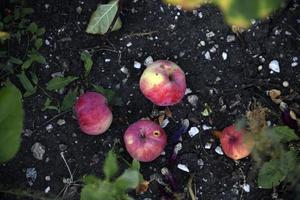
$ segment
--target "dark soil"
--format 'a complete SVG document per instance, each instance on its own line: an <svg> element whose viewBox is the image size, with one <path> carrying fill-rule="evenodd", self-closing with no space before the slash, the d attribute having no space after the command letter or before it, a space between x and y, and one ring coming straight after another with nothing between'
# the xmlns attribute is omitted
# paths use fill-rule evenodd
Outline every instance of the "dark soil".
<svg viewBox="0 0 300 200"><path fill-rule="evenodd" d="M124 106L113 106L114 121L111 127L105 134L95 137L87 136L80 131L77 123L71 112L60 115L53 120L47 121L58 114L54 111L40 111L46 99L45 93L39 89L37 94L24 99L26 119L21 149L15 158L7 163L0 165L0 183L8 188L32 189L45 195L58 195L65 187L64 179L69 178L69 173L59 153L63 152L74 176L74 181L86 174L93 174L102 177L102 165L106 154L113 146L120 151L120 155L127 160L132 160L124 149L122 137L128 125L142 118L150 116L155 107L139 91L139 78L145 66L140 69L134 68L134 60L143 63L148 56L152 56L154 60L167 59L177 63L186 72L187 84L192 93L186 95L182 102L170 108L175 120L171 120L165 129L170 137L176 130L181 119L190 119L190 126L200 128L200 133L191 138L188 133L184 134L178 163L185 164L195 175L193 183L198 199L222 199L226 200L241 199L271 199L276 194L283 199L294 199L296 195L285 186L280 186L277 191L258 189L256 181L256 176L251 158L235 162L223 155L216 154L215 149L220 144L212 135L210 130L203 131L202 125L211 126L215 129L221 129L231 124L248 110L251 103L259 102L273 112L268 118L272 124L280 123L278 106L273 103L266 94L267 89L279 88L285 95L300 90L300 65L294 67L290 65L300 59L300 9L295 0L290 2L287 7L265 22L256 22L251 29L237 36L224 21L221 13L216 7L204 6L195 12L185 12L165 5L159 0L143 0L129 1L123 8L121 15L123 24L122 29L111 34L106 38L85 34L85 29L90 16L99 1L91 0L80 1L68 0L39 1L28 1L35 11L32 19L47 29L45 38L50 44L44 46L42 52L48 63L39 67L37 71L40 85L43 89L53 73L62 72L66 75L83 76L83 65L78 54L84 49L93 50L94 66L87 80L82 79L71 84L67 89L76 85L87 90L93 89L85 87L87 81L116 91L123 98ZM166 153L151 163L142 163L142 173L146 179L163 169L170 153L170 144L166 149ZM171 169L180 185L179 192L185 192L189 175L175 166ZM46 150L43 160L38 160L33 157L30 147L37 142L43 144ZM134 199L159 199L158 183L153 182L148 192ZM70 186L66 192L65 199L79 199L80 186ZM29 168L35 168L38 176L30 187L25 171ZM278 60L280 65L280 73L270 73L269 64L272 60ZM206 102L213 111L209 117L201 116ZM199 99L195 107L188 102L188 95L196 95ZM249 184L251 192L246 192L241 186L245 183ZM63 99L63 94L51 93L58 100ZM67 123L61 126L57 124L58 119L64 119ZM211 149L204 149L206 142L212 142ZM1 199L16 199L16 197L5 195ZM230 42L226 41L228 36L234 36L235 40ZM75 11L79 5L82 9L81 15ZM121 68L128 68L129 75L122 72ZM210 52L211 60L205 58L206 52ZM227 53L228 57L225 61L222 57L223 52ZM127 166L120 160L121 170ZM284 80L289 83L289 87L283 87ZM209 32L215 33L212 37L207 37ZM43 191L49 186L49 194ZM50 130L45 130L50 125L54 127ZM50 8L44 8L47 3ZM28 135L29 130L34 132ZM201 12L203 17L198 17ZM49 176L50 180L44 178Z"/></svg>

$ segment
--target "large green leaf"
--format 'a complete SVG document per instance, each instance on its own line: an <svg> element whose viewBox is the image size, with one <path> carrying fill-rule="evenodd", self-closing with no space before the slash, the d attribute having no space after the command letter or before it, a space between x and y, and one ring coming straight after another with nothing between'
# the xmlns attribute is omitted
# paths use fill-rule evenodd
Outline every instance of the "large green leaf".
<svg viewBox="0 0 300 200"><path fill-rule="evenodd" d="M118 169L118 165L116 156L113 151L109 151L109 152L105 160L103 168L103 171L105 175L105 178L108 180L112 178L112 176L113 176L117 173Z"/></svg>
<svg viewBox="0 0 300 200"><path fill-rule="evenodd" d="M287 126L277 126L272 128L273 131L272 132L273 134L276 138L277 139L281 142L289 142L294 140L298 140L300 139L298 135L295 132L295 131Z"/></svg>
<svg viewBox="0 0 300 200"><path fill-rule="evenodd" d="M50 80L47 85L47 89L51 91L64 88L66 86L77 79L78 79L78 77L70 76L66 77L56 77Z"/></svg>
<svg viewBox="0 0 300 200"><path fill-rule="evenodd" d="M22 105L22 96L19 90L13 85L8 85L10 86L6 86L0 90L0 163L5 162L9 160L14 157L18 150L20 145L21 139L21 133L23 125L23 119L24 115Z"/></svg>
<svg viewBox="0 0 300 200"><path fill-rule="evenodd" d="M271 161L264 163L264 164L260 170L258 176L258 184L261 188L270 189L277 186L284 180L285 176L285 175L280 169L280 162L277 160L271 160Z"/></svg>
<svg viewBox="0 0 300 200"><path fill-rule="evenodd" d="M96 34L106 34L109 29L117 13L119 4L118 6L119 1L117 0L113 0L107 4L103 4L99 5L95 12L92 15L89 22L88 26L86 30L87 33ZM122 25L120 18L118 18L115 23L112 29L112 31L114 31L120 29Z"/></svg>

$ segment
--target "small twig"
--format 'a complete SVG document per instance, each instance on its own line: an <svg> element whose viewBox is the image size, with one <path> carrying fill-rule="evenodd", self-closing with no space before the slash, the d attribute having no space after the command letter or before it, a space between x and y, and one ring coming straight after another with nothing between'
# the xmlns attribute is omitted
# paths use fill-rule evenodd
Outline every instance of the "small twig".
<svg viewBox="0 0 300 200"><path fill-rule="evenodd" d="M194 174L191 174L189 179L188 182L187 186L188 188L189 194L192 200L196 200L195 194L192 188L192 184L194 176Z"/></svg>
<svg viewBox="0 0 300 200"><path fill-rule="evenodd" d="M39 129L47 124L51 122L62 115L67 114L65 113L71 112L71 110L67 110L67 111L62 112L56 115L50 119L40 125L35 128L35 130L33 130L33 134L34 133Z"/></svg>
<svg viewBox="0 0 300 200"><path fill-rule="evenodd" d="M159 31L148 31L150 32L145 32L131 33L124 36L121 38L129 38L137 36L135 37L141 37L151 35L158 32Z"/></svg>
<svg viewBox="0 0 300 200"><path fill-rule="evenodd" d="M68 170L70 177L72 183L73 181L73 174L72 174L69 166L64 156L63 152L60 153L60 154Z"/></svg>

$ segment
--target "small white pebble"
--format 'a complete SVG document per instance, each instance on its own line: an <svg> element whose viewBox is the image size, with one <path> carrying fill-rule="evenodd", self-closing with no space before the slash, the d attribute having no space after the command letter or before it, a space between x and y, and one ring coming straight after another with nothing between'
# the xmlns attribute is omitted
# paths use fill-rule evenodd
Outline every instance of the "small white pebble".
<svg viewBox="0 0 300 200"><path fill-rule="evenodd" d="M57 122L58 125L61 126L67 123L66 122L64 119L59 119Z"/></svg>
<svg viewBox="0 0 300 200"><path fill-rule="evenodd" d="M44 192L47 194L50 190L50 189L49 185L45 190Z"/></svg>
<svg viewBox="0 0 300 200"><path fill-rule="evenodd" d="M164 119L161 125L162 128L165 128L169 123L169 119L167 118L165 119Z"/></svg>
<svg viewBox="0 0 300 200"><path fill-rule="evenodd" d="M194 107L196 107L199 99L197 95L189 95L187 98L189 103Z"/></svg>
<svg viewBox="0 0 300 200"><path fill-rule="evenodd" d="M203 125L202 128L204 130L209 130L213 128L211 126Z"/></svg>
<svg viewBox="0 0 300 200"><path fill-rule="evenodd" d="M210 52L208 51L207 51L204 56L205 56L205 59L210 60L211 60Z"/></svg>
<svg viewBox="0 0 300 200"><path fill-rule="evenodd" d="M111 61L111 59L105 59L106 64L107 63Z"/></svg>
<svg viewBox="0 0 300 200"><path fill-rule="evenodd" d="M141 63L137 61L134 61L134 68L139 69L141 68Z"/></svg>
<svg viewBox="0 0 300 200"><path fill-rule="evenodd" d="M218 146L215 148L215 152L220 155L223 155L224 154L220 146Z"/></svg>
<svg viewBox="0 0 300 200"><path fill-rule="evenodd" d="M199 133L199 129L196 127L191 127L189 131L188 132L191 138L192 137L193 137Z"/></svg>
<svg viewBox="0 0 300 200"><path fill-rule="evenodd" d="M289 86L289 82L287 81L285 81L282 83L283 87L288 87Z"/></svg>
<svg viewBox="0 0 300 200"><path fill-rule="evenodd" d="M290 65L293 67L294 67L298 66L298 62L294 62Z"/></svg>
<svg viewBox="0 0 300 200"><path fill-rule="evenodd" d="M122 70L120 71L127 75L129 74L129 72L127 68L125 67L123 67L119 70Z"/></svg>
<svg viewBox="0 0 300 200"><path fill-rule="evenodd" d="M228 35L227 38L226 38L228 43L231 42L235 41L235 35Z"/></svg>
<svg viewBox="0 0 300 200"><path fill-rule="evenodd" d="M185 95L192 93L192 90L190 88L186 88Z"/></svg>
<svg viewBox="0 0 300 200"><path fill-rule="evenodd" d="M206 33L206 37L209 38L214 37L215 36L214 32L210 31L211 32Z"/></svg>
<svg viewBox="0 0 300 200"><path fill-rule="evenodd" d="M261 65L258 66L258 71L261 71L263 68L263 66Z"/></svg>
<svg viewBox="0 0 300 200"><path fill-rule="evenodd" d="M272 60L269 64L269 70L270 68L273 72L280 73L280 69L279 62L276 60Z"/></svg>
<svg viewBox="0 0 300 200"><path fill-rule="evenodd" d="M128 47L132 46L132 42L130 42L125 45Z"/></svg>
<svg viewBox="0 0 300 200"><path fill-rule="evenodd" d="M50 45L50 41L47 39L46 38L45 43L48 47Z"/></svg>
<svg viewBox="0 0 300 200"><path fill-rule="evenodd" d="M46 181L50 181L51 179L51 177L50 176L46 176L45 179Z"/></svg>
<svg viewBox="0 0 300 200"><path fill-rule="evenodd" d="M53 125L52 124L48 124L46 127L46 131L49 132L51 132L53 128Z"/></svg>
<svg viewBox="0 0 300 200"><path fill-rule="evenodd" d="M148 56L145 60L144 62L144 66L145 64L146 66L151 64L152 62L153 64L153 60L152 56Z"/></svg>
<svg viewBox="0 0 300 200"><path fill-rule="evenodd" d="M211 149L212 143L209 143L209 142L205 144L205 149Z"/></svg>
<svg viewBox="0 0 300 200"><path fill-rule="evenodd" d="M223 52L222 55L223 60L227 60L227 53L225 52Z"/></svg>
<svg viewBox="0 0 300 200"><path fill-rule="evenodd" d="M205 41L200 41L201 46L205 46L206 45Z"/></svg>
<svg viewBox="0 0 300 200"><path fill-rule="evenodd" d="M179 169L186 172L190 172L190 171L187 166L182 164L178 164L177 167Z"/></svg>
<svg viewBox="0 0 300 200"><path fill-rule="evenodd" d="M243 190L248 193L250 192L250 185L245 183L242 185Z"/></svg>
<svg viewBox="0 0 300 200"><path fill-rule="evenodd" d="M202 12L199 12L198 15L199 18L203 18L203 16Z"/></svg>

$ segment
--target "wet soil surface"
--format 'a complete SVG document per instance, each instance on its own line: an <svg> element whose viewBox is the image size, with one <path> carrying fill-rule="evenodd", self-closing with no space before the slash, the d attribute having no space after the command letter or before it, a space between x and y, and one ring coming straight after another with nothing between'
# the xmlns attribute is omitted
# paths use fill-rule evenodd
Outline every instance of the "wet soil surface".
<svg viewBox="0 0 300 200"><path fill-rule="evenodd" d="M170 169L180 185L177 192L185 192L189 174L177 168L177 164L185 164L194 175L193 187L196 191L197 199L272 199L276 194L282 199L293 199L293 194L281 185L277 191L258 189L256 181L256 176L251 158L247 158L236 162L218 153L219 142L211 135L212 129L221 129L233 123L245 113L253 102L259 102L273 112L268 118L272 124L280 123L278 106L273 103L266 94L267 90L276 88L287 94L299 90L300 70L300 29L299 6L292 0L287 7L265 22L255 22L252 28L239 35L233 33L228 25L224 22L221 12L213 6L204 6L193 12L185 12L173 7L168 7L158 0L134 0L125 4L121 13L122 29L111 34L106 38L85 34L85 29L91 14L99 2L94 0L79 1L68 0L38 1L28 1L35 11L32 19L47 29L42 53L48 62L38 68L37 73L41 87L45 88L53 73L60 73L82 77L67 87L62 93L51 93L57 100L61 100L68 89L78 86L87 91L93 88L85 86L87 82L113 89L122 99L125 105L112 107L114 118L111 128L103 135L93 137L85 135L80 131L72 112L58 115L55 111L40 111L47 97L41 89L34 95L24 99L26 118L21 149L15 158L8 163L0 165L0 183L10 188L32 189L48 195L63 197L61 191L65 189L67 180L70 176L61 155L62 151L76 181L86 174L93 174L102 177L102 166L106 153L114 146L126 160L131 159L124 149L122 137L128 125L142 118L150 116L153 111L164 109L156 107L142 95L139 89L139 78L145 66L145 60L168 59L178 64L185 71L189 90L182 102L169 108L174 116L165 128L169 137L176 131L182 119L189 119L191 127L197 127L200 132L191 138L187 132L183 136L182 147L176 164ZM164 154L151 163L142 163L142 173L147 180L166 166L172 145L168 145ZM93 54L94 67L86 81L82 76L84 69L79 54L83 50L90 50ZM160 199L158 184L153 181L148 192L134 199ZM64 199L79 199L80 186L72 185L65 192ZM34 158L31 148L37 142L44 146L45 150L42 160ZM269 68L269 64L275 60L279 62L280 73ZM209 117L201 115L207 104L213 111ZM134 67L135 60L143 65L140 69ZM17 197L5 195L1 199L14 199ZM120 160L121 171L127 165ZM78 7L82 7L82 12L78 14ZM31 179L25 176L31 173Z"/></svg>

